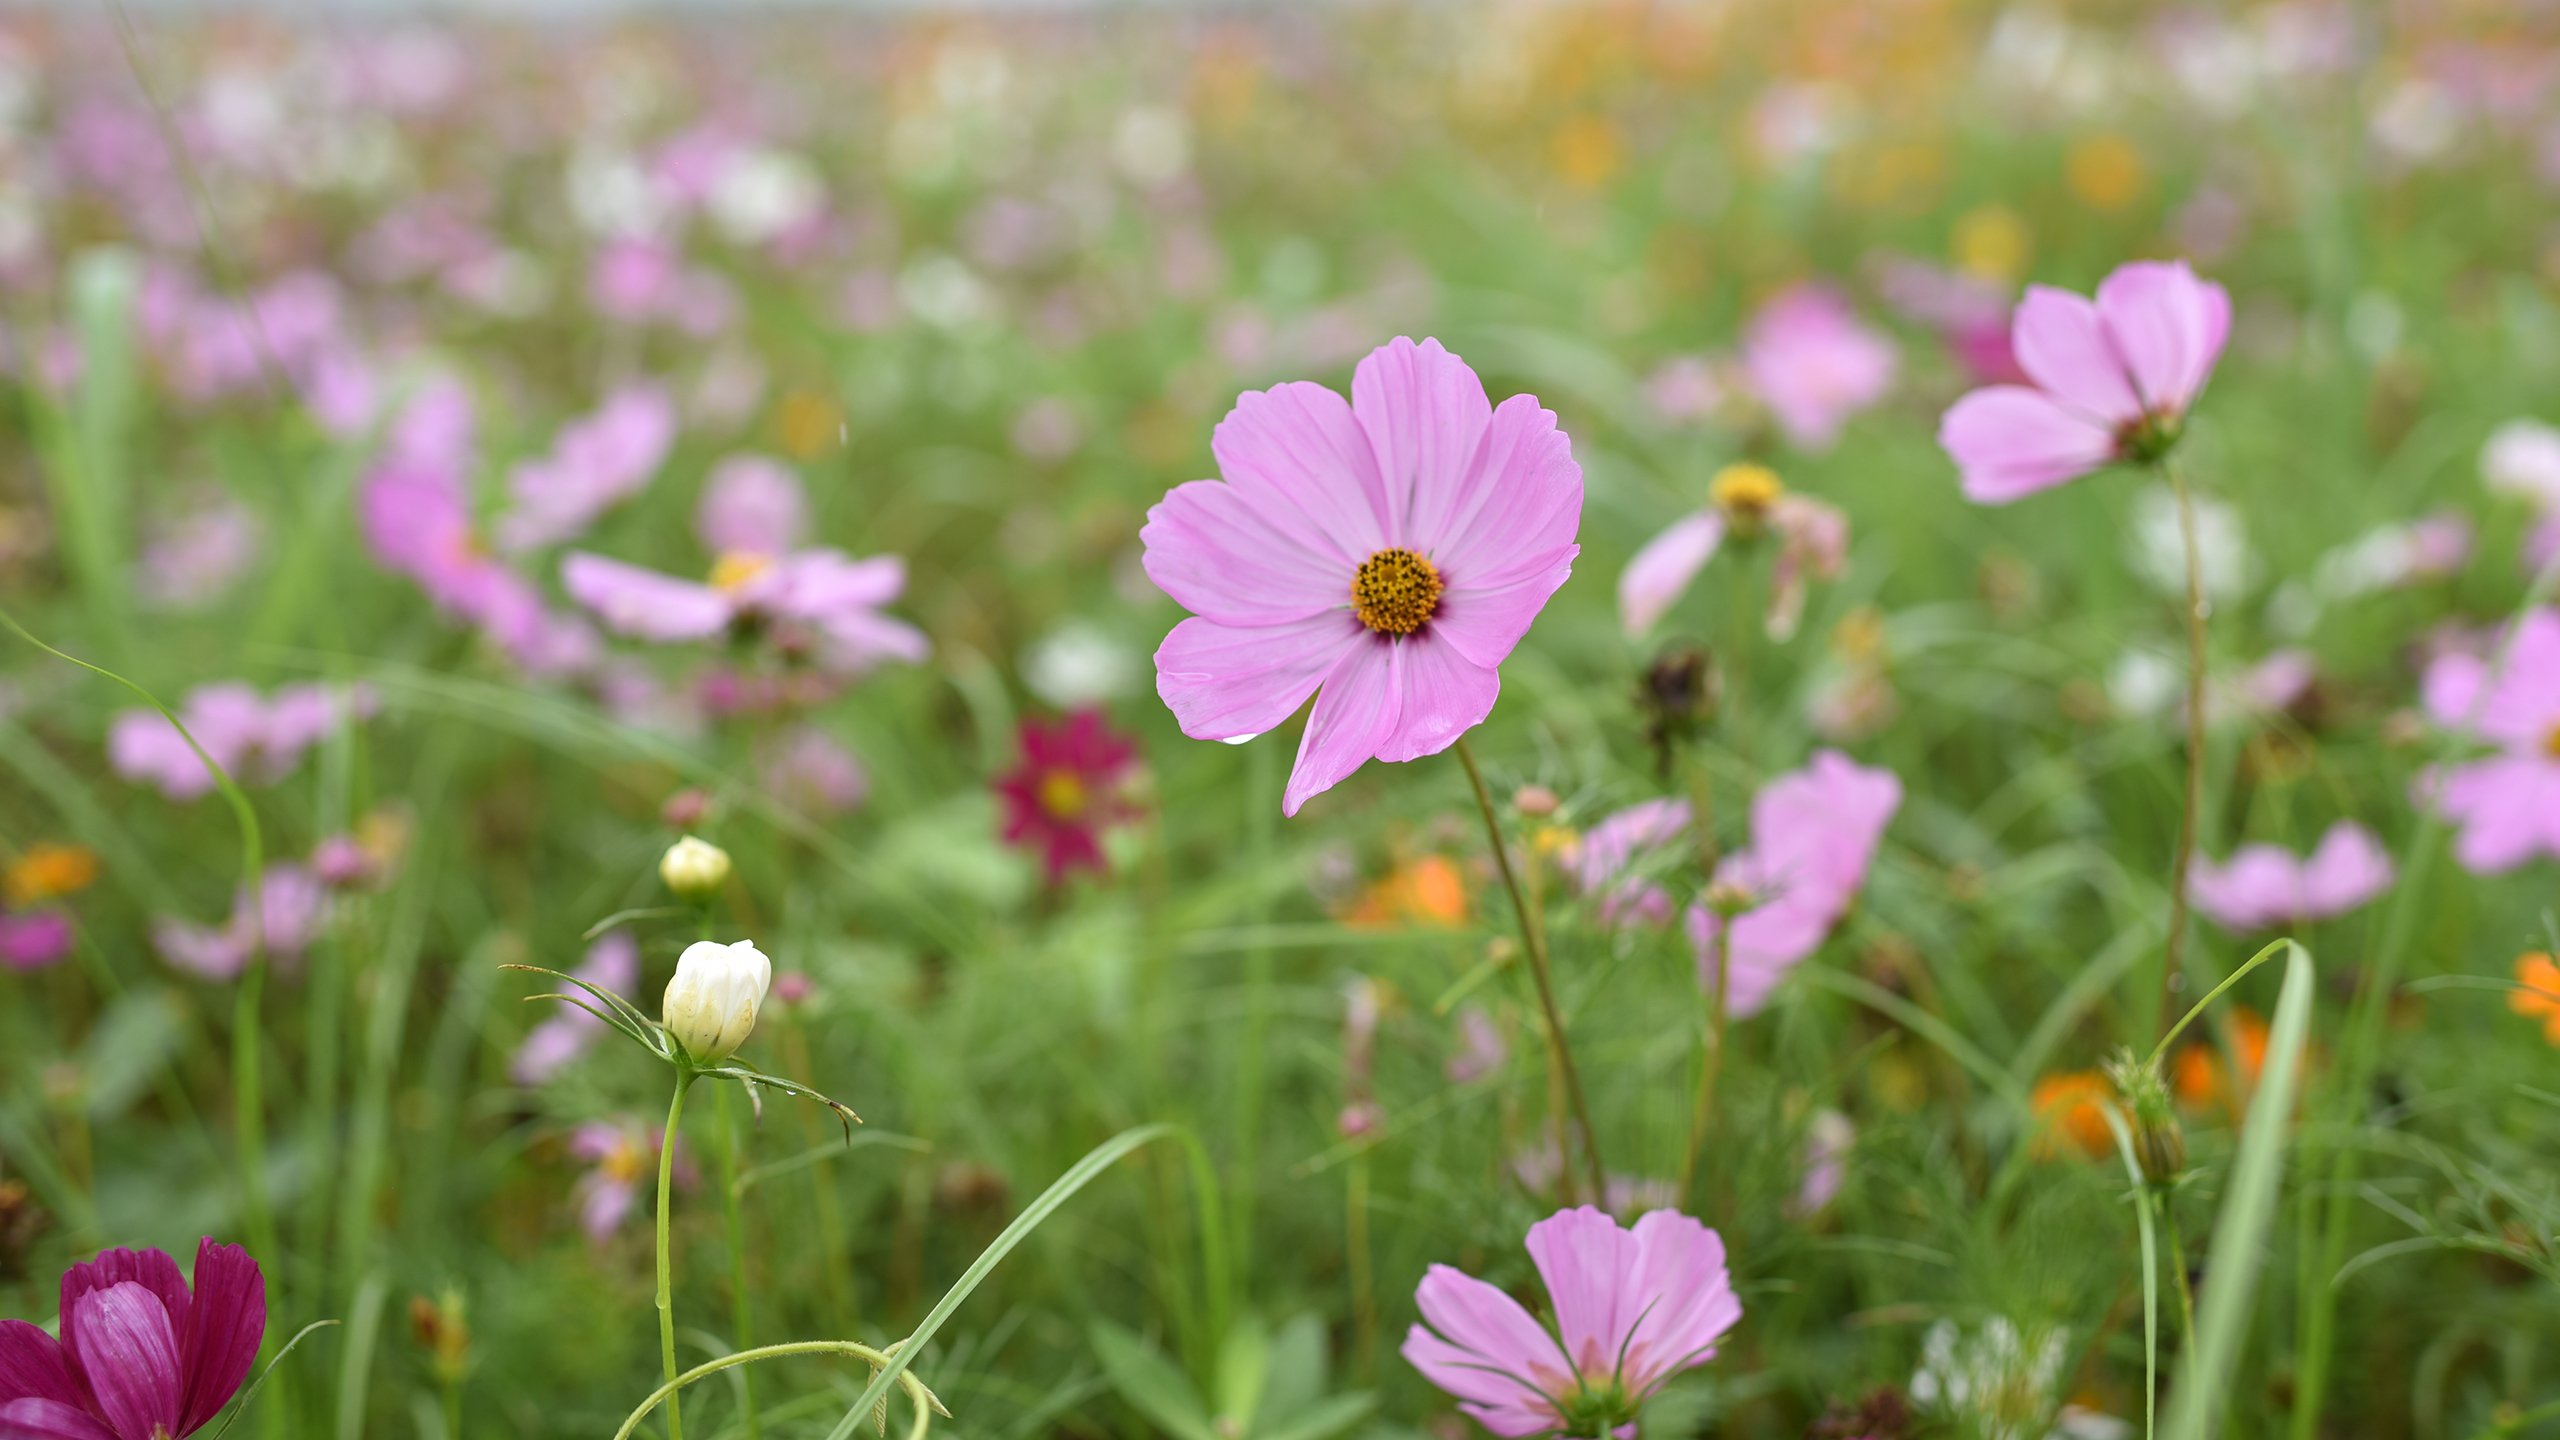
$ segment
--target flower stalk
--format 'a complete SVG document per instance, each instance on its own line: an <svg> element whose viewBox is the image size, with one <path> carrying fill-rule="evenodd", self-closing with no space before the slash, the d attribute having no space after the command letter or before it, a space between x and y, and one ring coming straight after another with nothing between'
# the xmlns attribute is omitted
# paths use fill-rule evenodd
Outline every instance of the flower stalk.
<svg viewBox="0 0 2560 1440"><path fill-rule="evenodd" d="M697 1074L691 1065L680 1060L676 1064L677 1077L660 1145L656 1212L656 1280L655 1303L659 1321L662 1362L667 1385L668 1440L682 1440L680 1404L673 1390L678 1381L672 1301L672 1258L670 1241L673 1159L686 1095Z"/></svg>
<svg viewBox="0 0 2560 1440"><path fill-rule="evenodd" d="M2171 872L2168 929L2163 954L2156 1028L2170 1023L2181 978L2189 918L2188 876L2197 842L2205 754L2206 658L2206 609L2196 517L2192 498L2181 468L2165 455L2156 464L2171 486L2177 504L2185 567L2185 625L2188 654L2188 673L2185 700L2186 758L2181 825Z"/></svg>

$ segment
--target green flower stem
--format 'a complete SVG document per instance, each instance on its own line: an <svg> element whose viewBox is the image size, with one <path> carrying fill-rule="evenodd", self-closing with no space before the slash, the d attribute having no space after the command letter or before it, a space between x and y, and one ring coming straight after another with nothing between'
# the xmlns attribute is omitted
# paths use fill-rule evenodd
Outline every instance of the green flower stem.
<svg viewBox="0 0 2560 1440"><path fill-rule="evenodd" d="M1605 1171L1582 1084L1571 1056L1563 1017L1555 998L1545 936L1514 871L1490 792L1464 738L1459 738L1453 747L1465 770L1482 815L1499 876L1511 898L1543 1012L1551 1063L1563 1082L1576 1126L1581 1132L1595 1204L1606 1194ZM1571 1158L1560 1152L1559 1159L1567 1202L1572 1202Z"/></svg>
<svg viewBox="0 0 2560 1440"><path fill-rule="evenodd" d="M2189 923L2188 875L2197 841L2206 740L2205 716L2207 672L2206 609L2195 508L2181 469L2165 457L2157 467L2172 487L2177 505L2185 565L2185 625L2188 653L2186 704L2186 761L2180 834L2171 869L2169 919L2161 969L2159 1006L2153 1029L2168 1024L2174 1013Z"/></svg>
<svg viewBox="0 0 2560 1440"><path fill-rule="evenodd" d="M680 1405L674 1395L678 1382L672 1300L672 1262L670 1241L673 1159L686 1093L697 1076L690 1066L679 1060L676 1081L661 1142L657 1187L655 1304L658 1313L663 1367L667 1382L668 1440L682 1440Z"/></svg>
<svg viewBox="0 0 2560 1440"><path fill-rule="evenodd" d="M740 1153L745 1143L745 1132L736 1120L729 1089L721 1086L716 1094L724 1136L722 1190L724 1204L733 1312L733 1344L742 1350L751 1347L751 1301L747 1283L746 1244L742 1197L739 1184ZM751 1375L740 1376L744 1430L748 1440L760 1440L761 1426Z"/></svg>
<svg viewBox="0 0 2560 1440"><path fill-rule="evenodd" d="M1705 999L1706 1008L1700 1031L1701 1051L1688 1142L1677 1192L1685 1204L1690 1199L1697 1168L1713 1128L1716 1092L1728 1039L1730 1011L1728 1001L1732 916L1721 917L1713 949L1714 989Z"/></svg>
<svg viewBox="0 0 2560 1440"><path fill-rule="evenodd" d="M850 1355L869 1361L875 1372L895 1362L895 1346L885 1350L851 1341L804 1341L769 1345L720 1357L670 1379L644 1399L616 1431L613 1440L629 1440L646 1416L662 1402L669 1406L672 1435L676 1393L683 1387L730 1368L762 1360L797 1355L833 1354ZM933 1414L949 1416L933 1393L912 1375L902 1371L897 1379L915 1405L916 1417L909 1432L909 1440L922 1440Z"/></svg>

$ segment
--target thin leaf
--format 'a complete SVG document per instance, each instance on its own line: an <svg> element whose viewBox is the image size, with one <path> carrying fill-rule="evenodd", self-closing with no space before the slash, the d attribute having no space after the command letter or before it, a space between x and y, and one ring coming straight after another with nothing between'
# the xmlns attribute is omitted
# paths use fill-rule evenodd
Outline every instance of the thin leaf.
<svg viewBox="0 0 2560 1440"><path fill-rule="evenodd" d="M1157 1426L1179 1440L1222 1440L1196 1389L1180 1369L1141 1337L1107 1321L1096 1321L1092 1328L1090 1340L1116 1392Z"/></svg>
<svg viewBox="0 0 2560 1440"><path fill-rule="evenodd" d="M340 1321L334 1318L312 1321L288 1340L241 1394L230 1415L214 1433L214 1440L220 1440L247 1409L250 1402L288 1355L306 1338L318 1330L339 1325Z"/></svg>

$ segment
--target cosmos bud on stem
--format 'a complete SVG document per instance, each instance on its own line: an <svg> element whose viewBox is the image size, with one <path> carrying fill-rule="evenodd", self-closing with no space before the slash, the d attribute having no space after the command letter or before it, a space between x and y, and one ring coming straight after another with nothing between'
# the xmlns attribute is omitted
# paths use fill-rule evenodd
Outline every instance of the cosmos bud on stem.
<svg viewBox="0 0 2560 1440"><path fill-rule="evenodd" d="M730 1056L751 1033L772 979L772 965L750 940L726 944L705 940L687 946L663 995L661 1022L689 1059L698 1063L716 1063Z"/></svg>
<svg viewBox="0 0 2560 1440"><path fill-rule="evenodd" d="M733 866L725 850L687 834L666 851L659 864L660 877L670 890L683 900L705 902L717 895L727 882Z"/></svg>

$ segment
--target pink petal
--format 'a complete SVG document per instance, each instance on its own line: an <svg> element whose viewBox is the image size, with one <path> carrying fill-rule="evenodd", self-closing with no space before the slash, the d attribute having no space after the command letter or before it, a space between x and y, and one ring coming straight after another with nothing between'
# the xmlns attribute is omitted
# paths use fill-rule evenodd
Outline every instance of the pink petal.
<svg viewBox="0 0 2560 1440"><path fill-rule="evenodd" d="M2135 262L2119 267L2098 286L2095 306L2147 409L2183 415L2202 390L2227 339L2230 317L2228 294L2220 285L2199 279L2184 261L2170 262Z"/></svg>
<svg viewBox="0 0 2560 1440"><path fill-rule="evenodd" d="M138 1282L126 1281L82 1295L71 1308L78 1324L73 1352L103 1415L115 1431L129 1438L178 1433L183 1401L181 1358L171 1316L159 1297Z"/></svg>
<svg viewBox="0 0 2560 1440"><path fill-rule="evenodd" d="M0 1440L119 1440L116 1435L85 1410L52 1398L24 1398L0 1404Z"/></svg>
<svg viewBox="0 0 2560 1440"><path fill-rule="evenodd" d="M1396 644L1402 658L1402 711L1394 732L1378 751L1377 758L1387 762L1404 762L1444 751L1466 731L1483 722L1499 696L1499 672L1471 661L1445 639L1427 630Z"/></svg>
<svg viewBox="0 0 2560 1440"><path fill-rule="evenodd" d="M807 523L805 492L797 475L781 462L761 455L741 454L724 459L713 469L696 513L696 530L706 547L716 553L784 554L800 545Z"/></svg>
<svg viewBox="0 0 2560 1440"><path fill-rule="evenodd" d="M1570 577L1573 560L1578 556L1579 546L1569 546L1544 558L1538 566L1523 571L1525 578L1496 588L1454 587L1444 593L1427 633L1447 643L1480 667L1499 667L1525 635L1556 590Z"/></svg>
<svg viewBox="0 0 2560 1440"><path fill-rule="evenodd" d="M1554 1406L1529 1386L1488 1368L1489 1363L1471 1352L1437 1338L1421 1325L1412 1326L1400 1352L1425 1378L1461 1401L1460 1409L1498 1436L1523 1437L1552 1433L1559 1424Z"/></svg>
<svg viewBox="0 0 2560 1440"><path fill-rule="evenodd" d="M842 610L887 605L902 596L906 577L905 560L893 554L856 559L835 548L804 550L785 557L742 591L742 598L795 618L818 620Z"/></svg>
<svg viewBox="0 0 2560 1440"><path fill-rule="evenodd" d="M1637 1270L1642 1250L1636 1239L1600 1210L1585 1206L1558 1212L1532 1226L1525 1242L1551 1297L1565 1352L1586 1384L1616 1375L1619 1353L1641 1309Z"/></svg>
<svg viewBox="0 0 2560 1440"><path fill-rule="evenodd" d="M2514 756L2491 759L2455 769L2443 777L2439 802L2445 814L2463 825L2454 847L2457 860L2475 873L2496 874L2511 870L2542 851L2560 858L2560 854L2560 763L2537 757Z"/></svg>
<svg viewBox="0 0 2560 1440"><path fill-rule="evenodd" d="M905 622L866 609L818 617L815 622L828 641L826 658L830 666L844 673L860 674L885 659L919 664L931 655L931 642L923 632Z"/></svg>
<svg viewBox="0 0 2560 1440"><path fill-rule="evenodd" d="M1246 392L1212 434L1212 449L1225 480L1241 489L1258 512L1289 529L1299 542L1351 567L1387 545L1387 501L1370 440L1341 395L1313 382L1290 382L1263 392Z"/></svg>
<svg viewBox="0 0 2560 1440"><path fill-rule="evenodd" d="M2017 363L2032 382L2085 420L2109 428L2140 419L2145 409L2092 301L2070 292L2044 286L2030 286L2017 308L2011 326Z"/></svg>
<svg viewBox="0 0 2560 1440"><path fill-rule="evenodd" d="M2343 821L2331 827L2305 865L2301 883L2303 911L2307 918L2328 918L2356 908L2384 893L2394 881L2394 871L2389 857L2373 833L2355 822Z"/></svg>
<svg viewBox="0 0 2560 1440"><path fill-rule="evenodd" d="M664 642L700 640L720 633L729 624L734 610L728 598L710 586L679 579L584 552L571 552L562 561L562 587L611 629L630 636Z"/></svg>
<svg viewBox="0 0 2560 1440"><path fill-rule="evenodd" d="M2530 751L2540 748L2560 724L2560 609L2542 608L2526 614L2509 640L2492 647L2492 657L2485 661L2457 654L2441 657L2432 663L2424 681L2424 700L2432 715L2448 728L2459 728L2477 718L2476 735L2513 750Z"/></svg>
<svg viewBox="0 0 2560 1440"><path fill-rule="evenodd" d="M1165 593L1194 614L1236 625L1264 625L1294 620L1347 606L1356 565L1303 542L1290 526L1272 523L1235 484L1196 480L1176 487L1150 511L1140 534L1146 573Z"/></svg>
<svg viewBox="0 0 2560 1440"><path fill-rule="evenodd" d="M0 1320L0 1398L13 1399L31 1397L77 1406L84 1398L70 1371L65 1355L54 1338L26 1320Z"/></svg>
<svg viewBox="0 0 2560 1440"><path fill-rule="evenodd" d="M2279 924L2296 916L2302 880L2299 864L2291 855L2269 844L2243 846L2220 864L2200 856L2189 871L2189 896L2198 910L2227 930L2242 934Z"/></svg>
<svg viewBox="0 0 2560 1440"><path fill-rule="evenodd" d="M2004 504L2059 485L2115 459L2115 440L2110 432L2077 415L2040 391L2017 386L1994 386L1970 392L1946 412L1939 433L1939 442L1959 467L1966 497L1981 504Z"/></svg>
<svg viewBox="0 0 2560 1440"><path fill-rule="evenodd" d="M1726 526L1718 511L1695 511L1678 519L1639 550L1620 577L1618 597L1622 627L1629 636L1638 636L1651 628L1688 587L1719 547Z"/></svg>
<svg viewBox="0 0 2560 1440"><path fill-rule="evenodd" d="M194 1266L194 1303L183 1345L185 1389L181 1434L207 1424L239 1390L261 1346L267 1323L266 1295L261 1269L242 1246L218 1244L208 1237L201 1240Z"/></svg>
<svg viewBox="0 0 2560 1440"><path fill-rule="evenodd" d="M1516 1300L1498 1288L1445 1265L1430 1265L1415 1295L1422 1318L1452 1345L1510 1378L1490 1377L1465 1383L1480 1388L1490 1380L1504 1387L1552 1391L1571 1372L1555 1340ZM1455 1393L1470 1395L1472 1390L1453 1387L1434 1378ZM1499 1389L1471 1397L1492 1399Z"/></svg>
<svg viewBox="0 0 2560 1440"><path fill-rule="evenodd" d="M1429 515L1417 516L1413 537L1452 588L1497 588L1522 581L1549 569L1557 552L1574 548L1584 497L1583 474L1553 413L1541 408L1533 395L1511 396L1495 409L1462 479L1431 530L1422 528Z"/></svg>
<svg viewBox="0 0 2560 1440"><path fill-rule="evenodd" d="M1281 625L1240 629L1197 617L1179 623L1155 653L1158 694L1174 713L1184 734L1196 739L1226 740L1261 734L1276 728L1301 706L1354 643L1371 638L1369 631L1347 613L1328 613Z"/></svg>
<svg viewBox="0 0 2560 1440"><path fill-rule="evenodd" d="M1324 680L1305 729L1297 757L1284 793L1283 815L1294 816L1307 799L1332 787L1379 753L1396 735L1404 700L1404 651L1407 647L1370 636L1347 647Z"/></svg>
<svg viewBox="0 0 2560 1440"><path fill-rule="evenodd" d="M1481 383L1473 370L1431 338L1417 343L1401 336L1362 359L1355 369L1352 391L1354 414L1372 442L1387 501L1387 533L1396 544L1416 547L1445 534L1452 512L1467 501L1472 460L1493 413Z"/></svg>
<svg viewBox="0 0 2560 1440"><path fill-rule="evenodd" d="M1692 1217L1667 1210L1655 1210L1639 1218L1631 1230L1638 1243L1643 1306L1626 1359L1625 1382L1633 1393L1644 1394L1672 1373L1712 1358L1717 1340L1741 1319L1742 1309L1731 1289L1721 1237Z"/></svg>

